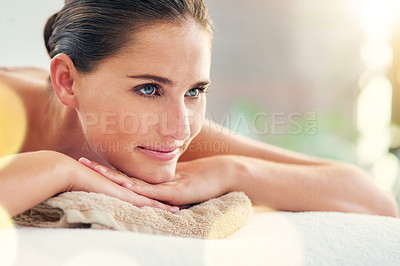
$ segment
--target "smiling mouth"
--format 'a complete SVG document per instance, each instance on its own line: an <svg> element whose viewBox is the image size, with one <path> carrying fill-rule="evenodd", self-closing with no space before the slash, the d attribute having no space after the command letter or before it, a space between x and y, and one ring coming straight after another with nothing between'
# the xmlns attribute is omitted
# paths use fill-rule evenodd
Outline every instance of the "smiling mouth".
<svg viewBox="0 0 400 266"><path fill-rule="evenodd" d="M138 146L137 148L138 150L146 155L151 158L154 159L162 161L168 161L173 159L178 155L180 151L180 147L150 147Z"/></svg>
<svg viewBox="0 0 400 266"><path fill-rule="evenodd" d="M173 152L174 151L180 148L181 147L166 147L168 146L162 147L163 146L159 147L152 147L138 146L139 149L144 149L156 152L167 153Z"/></svg>

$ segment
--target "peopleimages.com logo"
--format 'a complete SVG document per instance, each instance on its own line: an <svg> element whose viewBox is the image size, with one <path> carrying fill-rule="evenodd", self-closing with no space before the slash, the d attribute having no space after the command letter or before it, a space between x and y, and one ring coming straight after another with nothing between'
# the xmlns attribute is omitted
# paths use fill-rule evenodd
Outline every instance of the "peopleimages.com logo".
<svg viewBox="0 0 400 266"><path fill-rule="evenodd" d="M318 129L317 125L318 121L317 112L307 112L305 113L295 112L285 113L283 112L267 114L269 113L260 112L248 117L242 113L233 116L229 113L225 114L220 121L215 124L211 123L209 124L214 124L215 130L223 130L223 128L229 128L231 133L239 133L247 135L312 135L317 134ZM212 116L208 116L208 121L216 121Z"/></svg>
<svg viewBox="0 0 400 266"><path fill-rule="evenodd" d="M316 112L309 112L303 113L297 112L283 113L285 112L273 113L265 113L261 112L250 116L241 113L237 115L233 115L230 113L225 113L219 121L211 115L207 115L207 118L196 116L170 117L166 114L150 114L140 115L133 113L99 113L101 114L92 113L86 114L81 116L82 123L84 132L86 133L91 130L95 130L104 135L121 134L135 135L136 134L147 134L156 128L160 132L164 134L171 134L184 131L196 124L200 126L208 123L208 129L218 134L223 131L229 134L235 134L239 133L247 135L313 135L317 133L318 125L318 118Z"/></svg>

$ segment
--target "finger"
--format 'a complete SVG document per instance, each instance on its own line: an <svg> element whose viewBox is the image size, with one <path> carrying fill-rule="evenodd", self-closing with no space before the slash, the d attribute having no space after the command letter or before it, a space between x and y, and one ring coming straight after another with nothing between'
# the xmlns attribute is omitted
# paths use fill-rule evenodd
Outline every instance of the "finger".
<svg viewBox="0 0 400 266"><path fill-rule="evenodd" d="M147 196L140 195L129 190L122 186L122 184L135 184L136 180L127 176L126 175L89 160L87 158L81 157L78 161L103 176L107 178L106 180L112 181L111 186L107 186L101 185L103 183L93 183L97 185L97 191L104 193L130 203L134 205L139 207L148 206L158 208L170 212L175 213L180 210L178 206L173 206L166 204L160 202L156 200L145 197Z"/></svg>
<svg viewBox="0 0 400 266"><path fill-rule="evenodd" d="M119 185L129 189L138 194L142 194L138 191L147 192L147 193L142 195L150 198L154 198L156 200L160 200L153 196L161 196L163 201L169 199L168 193L163 191L160 194L157 189L155 191L153 186L143 181L133 178L127 176L119 171L113 170L98 163L90 160L82 156L78 161L82 163L86 166L100 174L115 183ZM139 190L134 188L140 184L146 187L144 190Z"/></svg>
<svg viewBox="0 0 400 266"><path fill-rule="evenodd" d="M90 182L90 185L94 185L92 186L89 191L101 193L114 197L132 204L138 207L148 206L162 209L163 210L174 213L180 210L178 206L172 206L146 197L133 192L100 175L96 175L99 179L95 182Z"/></svg>
<svg viewBox="0 0 400 266"><path fill-rule="evenodd" d="M81 157L78 161L93 170L107 178L116 183L122 186L125 183L135 184L134 178L130 178L126 175L120 172L109 168L96 162L90 160L84 157Z"/></svg>
<svg viewBox="0 0 400 266"><path fill-rule="evenodd" d="M138 182L134 184L130 182L124 182L123 181L122 186L136 193L146 197L165 202L178 202L178 199L176 195L177 191L173 186L172 182L153 185L154 184L141 183L143 182L139 183Z"/></svg>
<svg viewBox="0 0 400 266"><path fill-rule="evenodd" d="M88 159L84 157L80 157L78 161L82 164L94 170L94 166L92 165L92 161L91 161Z"/></svg>
<svg viewBox="0 0 400 266"><path fill-rule="evenodd" d="M160 202L156 200L145 197L146 196L139 195L123 187L114 185L112 189L111 186L108 194L115 197L119 198L124 201L128 202L138 207L143 207L147 206L161 209L170 212L175 213L179 211L181 209L177 206L173 206L163 203Z"/></svg>
<svg viewBox="0 0 400 266"><path fill-rule="evenodd" d="M142 207L147 206L161 209L174 213L178 212L181 209L177 206L173 206L163 203L160 202L156 200L150 199L140 195L138 195L138 199L141 201L138 203L136 203L138 207Z"/></svg>

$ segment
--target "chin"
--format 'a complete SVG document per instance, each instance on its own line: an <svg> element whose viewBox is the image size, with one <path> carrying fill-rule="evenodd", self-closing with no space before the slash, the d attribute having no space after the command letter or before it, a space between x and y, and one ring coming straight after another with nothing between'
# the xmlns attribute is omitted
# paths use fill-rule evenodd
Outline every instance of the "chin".
<svg viewBox="0 0 400 266"><path fill-rule="evenodd" d="M131 154L122 153L120 154L113 154L106 157L108 162L114 167L118 170L122 172L131 177L137 178L144 181L152 184L156 184L168 182L174 180L175 176L175 172L179 156L169 161L161 161L150 158L139 153L135 153Z"/></svg>
<svg viewBox="0 0 400 266"><path fill-rule="evenodd" d="M168 166L154 168L152 169L147 169L150 170L147 174L144 174L142 180L152 184L158 184L172 181L175 177L175 173L176 165L172 166L166 167ZM145 171L147 170L146 168Z"/></svg>
<svg viewBox="0 0 400 266"><path fill-rule="evenodd" d="M159 162L149 161L145 160L147 161L143 161L135 163L129 163L125 162L125 163L121 165L117 163L112 165L120 171L128 175L129 176L134 177L149 183L154 184L169 182L173 180L175 176L175 172L176 168L177 160L166 162Z"/></svg>
<svg viewBox="0 0 400 266"><path fill-rule="evenodd" d="M147 177L142 179L142 180L152 184L159 184L163 183L170 182L173 180L174 180L175 174L175 167L171 167L168 169L160 169L156 172L150 173Z"/></svg>

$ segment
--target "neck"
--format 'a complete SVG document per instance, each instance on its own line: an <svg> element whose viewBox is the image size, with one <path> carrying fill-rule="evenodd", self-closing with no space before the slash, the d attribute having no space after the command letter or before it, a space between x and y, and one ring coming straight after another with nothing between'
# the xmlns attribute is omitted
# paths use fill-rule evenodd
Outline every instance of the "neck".
<svg viewBox="0 0 400 266"><path fill-rule="evenodd" d="M75 110L62 104L56 96L52 92L47 110L46 111L48 119L45 123L50 124L48 128L50 136L51 143L49 143L53 150L63 153L71 157L76 158L79 147L84 144L84 137L81 126L79 122L78 116Z"/></svg>
<svg viewBox="0 0 400 266"><path fill-rule="evenodd" d="M62 104L54 94L53 95L50 101L48 113L54 115L50 122L51 134L53 142L52 146L54 147L51 149L67 155L77 160L81 157L85 157L91 160L109 167L108 162L91 149L87 141L81 125L79 117L76 110L74 108L68 107Z"/></svg>

